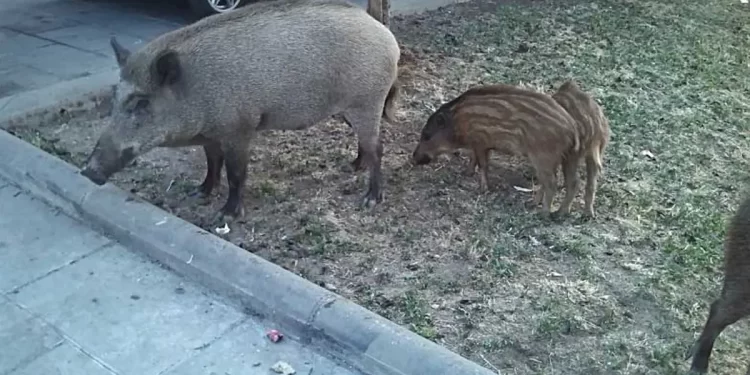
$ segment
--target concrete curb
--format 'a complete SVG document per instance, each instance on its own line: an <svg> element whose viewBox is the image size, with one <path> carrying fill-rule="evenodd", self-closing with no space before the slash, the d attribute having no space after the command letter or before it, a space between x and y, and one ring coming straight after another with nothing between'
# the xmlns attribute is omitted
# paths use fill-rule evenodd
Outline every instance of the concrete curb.
<svg viewBox="0 0 750 375"><path fill-rule="evenodd" d="M91 225L131 249L144 252L148 256L179 273L195 280L240 304L248 313L271 319L282 329L303 342L324 348L328 353L367 374L378 375L488 375L492 372L342 297L304 279L125 192L109 183L99 188L79 174L77 168L36 148L4 131L0 131L0 174L19 186L71 216Z"/></svg>

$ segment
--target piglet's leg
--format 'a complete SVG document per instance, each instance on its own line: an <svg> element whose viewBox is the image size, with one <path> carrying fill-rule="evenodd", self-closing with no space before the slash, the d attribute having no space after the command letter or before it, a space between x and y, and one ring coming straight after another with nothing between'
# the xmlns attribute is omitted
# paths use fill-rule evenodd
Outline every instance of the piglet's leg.
<svg viewBox="0 0 750 375"><path fill-rule="evenodd" d="M490 150L484 149L480 150L475 150L474 155L474 160L479 169L480 173L479 177L480 179L480 192L488 192L488 166L489 154Z"/></svg>
<svg viewBox="0 0 750 375"><path fill-rule="evenodd" d="M468 177L473 176L476 170L477 166L477 160L476 151L472 150L470 154L470 160L469 164L464 173L464 175Z"/></svg>
<svg viewBox="0 0 750 375"><path fill-rule="evenodd" d="M550 158L545 155L533 155L530 160L536 171L541 187L541 188L536 197L535 195L535 201L541 201L542 205L542 210L545 216L550 213L552 200L553 200L556 188L556 170L557 164L554 159Z"/></svg>
<svg viewBox="0 0 750 375"><path fill-rule="evenodd" d="M571 155L565 160L564 160L562 165L564 178L565 181L566 193L558 211L554 214L558 216L566 215L570 212L570 208L579 188L580 182L578 171L579 157L576 155Z"/></svg>

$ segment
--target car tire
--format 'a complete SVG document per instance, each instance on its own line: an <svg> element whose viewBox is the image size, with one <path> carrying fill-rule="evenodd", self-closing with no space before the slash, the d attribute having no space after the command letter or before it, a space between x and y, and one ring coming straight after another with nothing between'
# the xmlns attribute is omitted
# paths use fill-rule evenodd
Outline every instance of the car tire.
<svg viewBox="0 0 750 375"><path fill-rule="evenodd" d="M220 13L230 12L240 7L246 3L246 0L228 0L220 1L218 5L214 5L215 1L207 0L188 0L191 9L195 16L201 18Z"/></svg>

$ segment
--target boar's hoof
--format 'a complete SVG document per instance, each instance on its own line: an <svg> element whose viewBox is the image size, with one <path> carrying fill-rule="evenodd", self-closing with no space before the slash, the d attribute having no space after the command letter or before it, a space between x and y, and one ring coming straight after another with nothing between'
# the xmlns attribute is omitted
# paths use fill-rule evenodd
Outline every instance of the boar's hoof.
<svg viewBox="0 0 750 375"><path fill-rule="evenodd" d="M543 209L542 209L538 211L539 217L543 220L554 220L553 218L555 215L549 211L547 211Z"/></svg>
<svg viewBox="0 0 750 375"><path fill-rule="evenodd" d="M424 165L428 164L433 160L428 156L424 155L420 155L414 154L412 158L413 163L416 165Z"/></svg>
<svg viewBox="0 0 750 375"><path fill-rule="evenodd" d="M81 171L82 175L86 177L94 183L100 186L106 183L107 179L103 174L98 171L88 168L86 168Z"/></svg>
<svg viewBox="0 0 750 375"><path fill-rule="evenodd" d="M558 209L550 214L550 218L556 221L560 221L567 217L568 216L568 212L563 212L562 210Z"/></svg>
<svg viewBox="0 0 750 375"><path fill-rule="evenodd" d="M198 185L193 188L187 193L188 197L193 198L202 199L206 199L210 197L210 193L204 185Z"/></svg>
<svg viewBox="0 0 750 375"><path fill-rule="evenodd" d="M592 210L586 210L583 215L583 219L587 221L596 219L596 215L594 211Z"/></svg>
<svg viewBox="0 0 750 375"><path fill-rule="evenodd" d="M698 346L698 340L694 341L692 345L689 346L684 355L684 360L688 360L690 359L696 354Z"/></svg>
<svg viewBox="0 0 750 375"><path fill-rule="evenodd" d="M222 222L230 223L236 220L243 218L245 213L243 204L239 202L233 204L232 202L227 202L224 207L215 214L212 220L213 223L218 224Z"/></svg>
<svg viewBox="0 0 750 375"><path fill-rule="evenodd" d="M362 201L361 206L369 209L374 207L383 200L383 194L379 191L375 192L371 190L364 197Z"/></svg>

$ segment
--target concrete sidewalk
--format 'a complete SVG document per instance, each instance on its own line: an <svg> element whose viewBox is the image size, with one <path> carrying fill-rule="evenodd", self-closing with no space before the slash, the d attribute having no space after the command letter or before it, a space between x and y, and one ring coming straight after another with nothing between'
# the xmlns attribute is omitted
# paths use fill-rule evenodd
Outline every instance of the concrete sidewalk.
<svg viewBox="0 0 750 375"><path fill-rule="evenodd" d="M289 363L300 375L318 374L353 375L357 372L340 367L330 360L288 338L274 344L265 337L266 330L272 328L234 308L208 289L185 279L134 253L0 179L0 293L0 375L38 375L57 374L94 375L117 374L150 375L165 374L194 375L274 374L268 369L279 360Z"/></svg>

